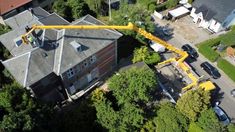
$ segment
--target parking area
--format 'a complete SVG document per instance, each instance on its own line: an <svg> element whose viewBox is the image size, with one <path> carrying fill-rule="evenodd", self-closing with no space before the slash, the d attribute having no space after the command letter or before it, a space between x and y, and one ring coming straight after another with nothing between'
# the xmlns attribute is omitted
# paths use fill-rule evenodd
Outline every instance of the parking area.
<svg viewBox="0 0 235 132"><path fill-rule="evenodd" d="M170 25L170 26L173 30L174 35L176 34L178 35L173 37L175 37L179 36L185 39L194 44L201 42L208 39L209 38L213 37L213 33L212 35L209 31L205 30L207 29L199 28L197 24L193 23L192 18L188 15L174 21L162 20L158 18L154 17L155 19L155 24L157 24L159 26L164 26L168 24Z"/></svg>

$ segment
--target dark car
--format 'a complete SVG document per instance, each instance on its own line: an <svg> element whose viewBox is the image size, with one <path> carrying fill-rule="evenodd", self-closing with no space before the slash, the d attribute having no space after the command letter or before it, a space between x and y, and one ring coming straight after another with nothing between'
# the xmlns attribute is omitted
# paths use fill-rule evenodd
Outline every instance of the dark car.
<svg viewBox="0 0 235 132"><path fill-rule="evenodd" d="M198 54L196 50L188 44L186 44L182 46L182 49L188 53L190 55L188 56L194 59L198 58L199 55Z"/></svg>
<svg viewBox="0 0 235 132"><path fill-rule="evenodd" d="M202 69L203 69L211 76L215 79L217 79L221 76L217 69L211 65L211 64L207 62L204 62L200 65Z"/></svg>

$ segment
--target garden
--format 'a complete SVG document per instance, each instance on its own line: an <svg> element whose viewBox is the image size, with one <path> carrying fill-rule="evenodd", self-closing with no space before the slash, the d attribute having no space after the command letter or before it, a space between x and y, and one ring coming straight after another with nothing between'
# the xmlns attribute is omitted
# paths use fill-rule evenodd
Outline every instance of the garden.
<svg viewBox="0 0 235 132"><path fill-rule="evenodd" d="M228 47L232 47L234 50L235 52L234 46L235 48L235 26L233 26L230 30L230 31L225 34L221 35L216 38L210 39L205 41L198 44L197 45L199 52L205 56L206 58L212 62L217 62L217 66L235 82L235 66L228 61L223 58L226 56L226 48Z"/></svg>

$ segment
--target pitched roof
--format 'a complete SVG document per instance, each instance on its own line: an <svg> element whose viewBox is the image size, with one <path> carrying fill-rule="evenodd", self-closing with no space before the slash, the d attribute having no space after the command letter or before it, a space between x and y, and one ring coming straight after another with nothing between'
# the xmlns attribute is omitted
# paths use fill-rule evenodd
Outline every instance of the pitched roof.
<svg viewBox="0 0 235 132"><path fill-rule="evenodd" d="M32 1L33 0L0 0L0 15L1 15L8 12L21 6Z"/></svg>
<svg viewBox="0 0 235 132"><path fill-rule="evenodd" d="M108 45L112 43L115 40L123 35L114 30L64 30L66 29L58 30L40 30L36 32L38 35L38 41L42 47L36 47L34 48L30 45L23 45L16 47L14 42L12 39L25 33L24 27L27 25L30 27L33 24L53 24L62 25L70 23L60 17L56 14L51 14L39 18L34 16L33 18L27 21L25 21L27 24L22 23L19 16L15 16L16 20L7 20L14 27L12 31L0 36L0 40L3 44L15 57L12 58L3 62L4 65L20 83L24 86L29 86L40 80L54 71L57 75L61 74L82 61L86 58L89 57ZM104 24L91 16L88 15L72 23L80 25L83 24L87 25L96 24ZM79 43L83 46L84 50L80 53L79 53L69 44L71 41L75 41ZM21 23L22 25L17 25L17 23ZM27 11L26 12L25 12L27 17ZM31 17L30 14L28 17Z"/></svg>
<svg viewBox="0 0 235 132"><path fill-rule="evenodd" d="M203 13L203 17L207 20L210 20L212 18L220 22L223 22L227 17L235 8L235 1L233 0L195 0L192 5L196 8L196 12L201 12Z"/></svg>

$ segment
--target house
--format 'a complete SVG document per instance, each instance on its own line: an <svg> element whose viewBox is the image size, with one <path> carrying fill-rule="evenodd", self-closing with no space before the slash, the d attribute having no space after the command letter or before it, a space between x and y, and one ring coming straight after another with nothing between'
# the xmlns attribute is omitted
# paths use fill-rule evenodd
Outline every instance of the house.
<svg viewBox="0 0 235 132"><path fill-rule="evenodd" d="M193 22L198 24L198 26L209 30L210 31L214 33L216 33L230 27L230 26L235 24L235 4L234 0L195 0L192 5L193 7L190 15L193 19Z"/></svg>
<svg viewBox="0 0 235 132"><path fill-rule="evenodd" d="M39 6L43 8L47 8L49 9L52 5L54 1L55 0L0 0L0 22L1 24L5 24L3 20L13 16L19 13L32 7L35 7Z"/></svg>
<svg viewBox="0 0 235 132"><path fill-rule="evenodd" d="M34 14L27 10L15 16L5 20L5 23L11 27L13 30L0 36L0 41L10 52L14 57L11 58L2 62L3 64L20 84L30 90L34 96L42 100L42 101L53 102L62 101L68 99L77 99L85 93L101 79L107 74L114 69L117 63L117 39L123 36L118 31L105 29L103 30L63 29L59 30L55 29L45 30L38 30L30 35L34 40L29 44L22 44L20 36L26 32L25 26L29 27L34 24L45 25L102 25L104 24L91 16L87 15L71 23L54 13L51 14L39 7L34 9Z"/></svg>

